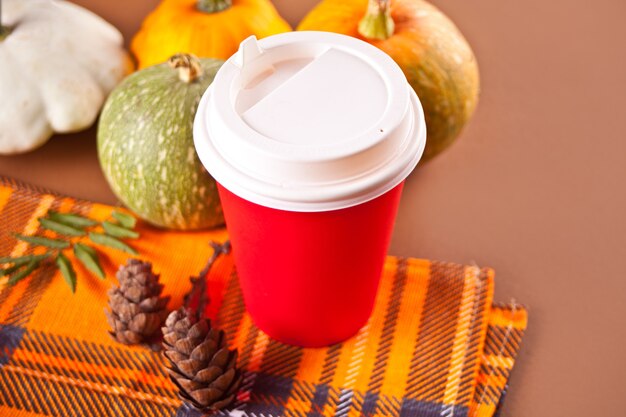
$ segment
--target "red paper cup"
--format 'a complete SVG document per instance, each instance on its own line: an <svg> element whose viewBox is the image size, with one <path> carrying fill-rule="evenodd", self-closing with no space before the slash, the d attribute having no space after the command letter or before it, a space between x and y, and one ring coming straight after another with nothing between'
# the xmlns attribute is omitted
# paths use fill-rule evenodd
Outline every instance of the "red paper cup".
<svg viewBox="0 0 626 417"><path fill-rule="evenodd" d="M252 203L219 186L219 191L231 240L235 261L246 306L255 323L270 336L285 343L312 347L332 344L350 337L364 325L371 313L403 186L402 182L386 193L366 203L344 209L319 212L299 212L278 210Z"/></svg>
<svg viewBox="0 0 626 417"><path fill-rule="evenodd" d="M425 123L420 103L398 66L386 54L369 44L346 36L317 32L299 32L278 35L260 40L250 38L243 42L239 51L224 64L200 102L194 125L194 139L199 158L217 182L246 308L256 325L273 338L286 343L309 347L329 345L344 340L357 332L371 314L405 179L419 161L425 145Z"/></svg>

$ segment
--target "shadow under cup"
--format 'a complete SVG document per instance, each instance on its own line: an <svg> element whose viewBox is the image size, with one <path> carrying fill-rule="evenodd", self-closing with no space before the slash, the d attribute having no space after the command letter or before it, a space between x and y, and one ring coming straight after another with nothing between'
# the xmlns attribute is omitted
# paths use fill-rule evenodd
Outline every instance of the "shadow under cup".
<svg viewBox="0 0 626 417"><path fill-rule="evenodd" d="M404 182L369 202L343 209L317 212L299 212L279 210L252 203L235 195L218 183L218 188L231 241L234 258L247 310L256 325L274 339L289 344L311 347L325 346L345 340L356 333L367 321L372 311L381 274L388 248Z"/></svg>

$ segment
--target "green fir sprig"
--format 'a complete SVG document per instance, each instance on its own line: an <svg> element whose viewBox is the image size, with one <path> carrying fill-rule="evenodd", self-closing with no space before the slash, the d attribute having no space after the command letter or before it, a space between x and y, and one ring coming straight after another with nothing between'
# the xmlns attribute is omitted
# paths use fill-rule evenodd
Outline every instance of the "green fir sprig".
<svg viewBox="0 0 626 417"><path fill-rule="evenodd" d="M113 211L110 218L102 222L73 213L61 213L53 211L48 211L46 216L37 219L41 228L54 233L54 238L37 235L28 236L15 233L15 238L28 244L33 247L41 247L47 249L45 253L28 255L16 257L0 257L0 277L7 276L9 285L13 285L25 278L44 264L48 264L60 270L65 281L74 294L76 287L76 274L73 264L64 252L72 251L75 258L91 273L101 279L105 279L105 273L100 263L98 250L92 244L113 248L134 255L139 253L122 240L139 238L139 233L135 231L136 219L131 215L118 211Z"/></svg>

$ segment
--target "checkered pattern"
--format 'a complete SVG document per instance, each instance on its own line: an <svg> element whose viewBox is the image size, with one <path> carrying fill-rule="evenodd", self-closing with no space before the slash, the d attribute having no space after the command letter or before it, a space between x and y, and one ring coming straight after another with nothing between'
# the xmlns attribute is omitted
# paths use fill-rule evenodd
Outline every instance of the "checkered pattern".
<svg viewBox="0 0 626 417"><path fill-rule="evenodd" d="M304 416L492 416L498 409L528 319L522 306L492 306L494 275L491 269L422 260L388 257L373 315L362 331L344 343L320 349L305 349L281 344L269 338L253 324L245 310L231 256L222 256L210 271L207 287L211 301L206 312L228 335L230 345L240 350L240 365L246 374L232 414L254 417ZM73 297L55 269L44 268L12 288L6 285L6 278L0 280L0 416L199 416L181 405L170 382L162 369L162 357L146 348L121 346L108 337L105 315L106 288L111 285L116 267L127 260L125 254L105 249L104 267L109 279L102 282L78 267L78 291ZM197 233L165 232L140 224L141 238L134 243L143 258L150 260L172 298L169 308L177 308L190 287L188 277L197 273L212 252L206 241L227 239L226 230ZM50 209L82 212L96 218L106 218L112 207L61 197L0 178L0 255L25 255L31 249L9 236L13 230L29 235L38 231L37 218Z"/></svg>

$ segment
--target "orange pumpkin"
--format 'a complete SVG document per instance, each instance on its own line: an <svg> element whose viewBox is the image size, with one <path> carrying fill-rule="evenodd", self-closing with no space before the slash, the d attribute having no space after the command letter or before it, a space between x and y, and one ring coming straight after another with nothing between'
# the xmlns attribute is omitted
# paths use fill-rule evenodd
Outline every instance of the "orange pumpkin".
<svg viewBox="0 0 626 417"><path fill-rule="evenodd" d="M292 30L289 24L281 18L271 2L266 0L163 0L153 12L145 19L141 28L132 41L131 48L140 68L164 62L171 56L177 53L190 53L198 56L225 59L237 51L240 42L252 34L259 38Z"/></svg>
<svg viewBox="0 0 626 417"><path fill-rule="evenodd" d="M472 115L477 104L479 89L479 78L477 62L469 45L455 25L440 11L432 5L421 0L323 0L304 18L297 30L318 30L340 33L360 38L380 48L392 57L403 70L410 84L415 90L424 108L427 127L427 142L424 159L429 159L443 150L455 140Z"/></svg>

